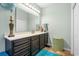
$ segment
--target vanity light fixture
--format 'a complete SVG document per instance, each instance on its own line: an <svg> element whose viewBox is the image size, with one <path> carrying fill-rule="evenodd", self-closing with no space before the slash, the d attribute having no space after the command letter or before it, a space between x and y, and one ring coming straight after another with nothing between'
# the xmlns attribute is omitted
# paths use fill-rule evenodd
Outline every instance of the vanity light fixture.
<svg viewBox="0 0 79 59"><path fill-rule="evenodd" d="M33 10L38 13L40 13L40 11L39 10L35 8L31 5L28 3L23 3L23 4Z"/></svg>
<svg viewBox="0 0 79 59"><path fill-rule="evenodd" d="M29 4L19 3L20 4L16 4L15 3L16 7L23 9L23 10L32 14L36 16L39 16L40 15L40 11L36 9L30 5Z"/></svg>

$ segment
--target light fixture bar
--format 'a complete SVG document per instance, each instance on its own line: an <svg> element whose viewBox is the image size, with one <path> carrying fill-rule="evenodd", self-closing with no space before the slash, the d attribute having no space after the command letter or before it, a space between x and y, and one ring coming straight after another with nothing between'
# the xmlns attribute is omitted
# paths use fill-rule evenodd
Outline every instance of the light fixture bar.
<svg viewBox="0 0 79 59"><path fill-rule="evenodd" d="M35 8L31 5L28 3L23 3L23 4L33 10L38 13L40 13L40 11L39 10Z"/></svg>
<svg viewBox="0 0 79 59"><path fill-rule="evenodd" d="M22 9L27 12L28 12L37 16L39 16L40 13L37 12L27 6L26 6L22 3L18 4L16 4L17 7Z"/></svg>

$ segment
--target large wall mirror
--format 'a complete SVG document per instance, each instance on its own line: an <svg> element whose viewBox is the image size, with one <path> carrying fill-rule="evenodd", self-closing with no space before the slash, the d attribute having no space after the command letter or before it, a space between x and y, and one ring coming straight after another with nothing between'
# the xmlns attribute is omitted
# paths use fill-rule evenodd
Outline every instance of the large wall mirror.
<svg viewBox="0 0 79 59"><path fill-rule="evenodd" d="M16 32L30 32L34 30L35 31L37 28L36 29L37 25L40 25L40 15L35 15L36 14L30 13L31 11L29 12L27 10L24 10L25 8L23 9L23 8L21 8L21 6L18 6L15 8L15 30ZM33 11L32 11L33 12Z"/></svg>

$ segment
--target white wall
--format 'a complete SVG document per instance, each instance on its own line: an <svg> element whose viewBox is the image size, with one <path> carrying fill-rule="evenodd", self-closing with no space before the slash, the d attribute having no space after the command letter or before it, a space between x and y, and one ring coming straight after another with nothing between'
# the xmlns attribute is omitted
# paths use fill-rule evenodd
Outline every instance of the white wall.
<svg viewBox="0 0 79 59"><path fill-rule="evenodd" d="M4 33L10 32L9 31L9 20L11 15L10 11L6 10L4 10L4 9L0 7L0 52L3 51L5 51L5 46ZM13 17L13 19L14 19L14 18Z"/></svg>
<svg viewBox="0 0 79 59"><path fill-rule="evenodd" d="M42 24L44 23L48 23L48 27L51 41L52 41L53 37L58 36L63 37L65 42L64 44L64 48L69 49L70 49L71 41L70 43L71 36L70 38L71 34L70 36L71 30L71 4L61 3L57 4L59 3L55 4L57 3L50 5L50 6L43 9L42 18L41 16L42 20L41 18ZM50 39L48 44L51 44Z"/></svg>

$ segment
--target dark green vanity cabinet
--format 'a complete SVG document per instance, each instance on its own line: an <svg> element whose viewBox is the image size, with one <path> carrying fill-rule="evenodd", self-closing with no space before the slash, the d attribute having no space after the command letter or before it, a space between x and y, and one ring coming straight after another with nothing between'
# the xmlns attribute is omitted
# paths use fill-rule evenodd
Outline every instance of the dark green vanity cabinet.
<svg viewBox="0 0 79 59"><path fill-rule="evenodd" d="M31 54L34 55L38 53L39 51L39 35L35 35L37 36L32 36L31 39Z"/></svg>
<svg viewBox="0 0 79 59"><path fill-rule="evenodd" d="M5 42L5 48L7 53L12 56L25 56L25 55L29 56L30 54L30 48L31 50L30 43L30 37L26 37L28 38L24 38L10 41L6 39Z"/></svg>
<svg viewBox="0 0 79 59"><path fill-rule="evenodd" d="M48 43L48 33L45 33L44 36L45 42L44 43L46 47Z"/></svg>
<svg viewBox="0 0 79 59"><path fill-rule="evenodd" d="M44 35L46 34L41 34L40 37L40 42L39 40L40 44L40 49L44 48L45 47L44 43L45 39Z"/></svg>
<svg viewBox="0 0 79 59"><path fill-rule="evenodd" d="M27 37L18 39L12 40L5 38L5 49L7 53L11 56L32 56L36 55L39 51L45 47L46 44L47 46L48 40L48 33L42 33L44 34L40 34Z"/></svg>
<svg viewBox="0 0 79 59"><path fill-rule="evenodd" d="M28 38L24 38L19 40L15 40L13 41L14 45L14 56L23 56L28 55L29 57L30 53L30 47L31 49L30 44L30 37L26 37Z"/></svg>

